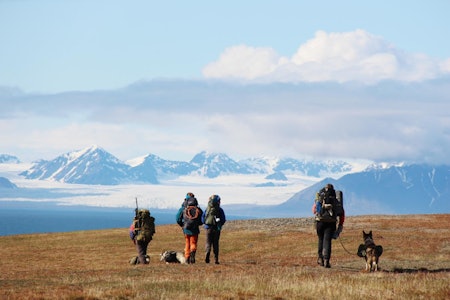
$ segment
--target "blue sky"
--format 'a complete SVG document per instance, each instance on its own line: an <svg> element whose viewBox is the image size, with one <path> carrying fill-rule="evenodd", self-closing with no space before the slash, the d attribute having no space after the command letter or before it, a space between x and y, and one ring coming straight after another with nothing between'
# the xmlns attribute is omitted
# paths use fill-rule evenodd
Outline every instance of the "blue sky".
<svg viewBox="0 0 450 300"><path fill-rule="evenodd" d="M54 1L0 0L0 135L0 153L15 154L25 160L44 158L49 159L64 152L98 144L124 160L152 152L167 159L190 159L197 151L223 151L236 158L253 155L307 156L316 158L337 157L361 158L379 161L422 161L445 162L450 143L450 122L445 112L449 108L450 39L449 1L378 1L371 3L356 1L228 1L221 3L210 1ZM329 117L318 122L314 115L319 108ZM331 151L324 135L331 135L336 140Z"/></svg>
<svg viewBox="0 0 450 300"><path fill-rule="evenodd" d="M18 87L26 91L51 92L120 88L139 80L150 80L156 78L203 78L202 69L221 55L226 48L239 45L270 48L280 55L290 57L319 30L329 33L349 32L360 29L381 37L401 50L410 53L422 53L436 59L448 59L450 51L448 10L450 12L450 1L376 1L372 3L357 1L228 1L221 3L213 1L97 1L57 1L51 0L29 1L25 0L15 1L2 0L0 4L0 85Z"/></svg>

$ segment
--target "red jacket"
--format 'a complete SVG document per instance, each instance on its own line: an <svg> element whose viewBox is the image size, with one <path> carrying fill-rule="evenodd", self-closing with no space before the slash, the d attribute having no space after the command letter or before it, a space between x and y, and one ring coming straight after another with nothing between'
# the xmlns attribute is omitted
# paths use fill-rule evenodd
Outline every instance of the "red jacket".
<svg viewBox="0 0 450 300"><path fill-rule="evenodd" d="M134 242L136 234L135 229L135 223L136 223L134 220L130 226L129 231L129 235L130 237Z"/></svg>

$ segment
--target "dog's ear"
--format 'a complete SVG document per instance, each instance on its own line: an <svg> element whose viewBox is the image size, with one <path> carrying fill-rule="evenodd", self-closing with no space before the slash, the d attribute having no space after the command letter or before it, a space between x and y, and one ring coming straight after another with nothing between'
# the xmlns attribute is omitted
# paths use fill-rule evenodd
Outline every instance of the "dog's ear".
<svg viewBox="0 0 450 300"><path fill-rule="evenodd" d="M369 233L370 236L372 236L372 229Z"/></svg>
<svg viewBox="0 0 450 300"><path fill-rule="evenodd" d="M366 235L365 231L363 229L362 233L363 231L363 236Z"/></svg>

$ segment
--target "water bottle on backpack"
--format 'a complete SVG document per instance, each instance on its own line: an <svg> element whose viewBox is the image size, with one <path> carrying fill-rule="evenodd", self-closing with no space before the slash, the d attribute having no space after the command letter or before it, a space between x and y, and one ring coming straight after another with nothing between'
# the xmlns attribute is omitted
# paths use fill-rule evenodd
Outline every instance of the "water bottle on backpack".
<svg viewBox="0 0 450 300"><path fill-rule="evenodd" d="M322 207L322 203L320 199L319 193L316 193L316 199L315 197L316 207L316 214L320 215L321 213Z"/></svg>

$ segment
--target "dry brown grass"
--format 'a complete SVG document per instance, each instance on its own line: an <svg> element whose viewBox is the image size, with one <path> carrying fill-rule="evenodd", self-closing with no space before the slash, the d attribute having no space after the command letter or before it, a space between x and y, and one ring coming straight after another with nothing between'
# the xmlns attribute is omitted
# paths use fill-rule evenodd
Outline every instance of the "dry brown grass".
<svg viewBox="0 0 450 300"><path fill-rule="evenodd" d="M155 236L149 247L151 263L145 266L130 266L127 261L136 253L126 229L23 235L0 237L0 299L450 299L450 215L441 215L389 216L368 216L348 217L341 241L345 249L338 240L333 242L332 269L325 269L316 265L316 240L311 221L306 219L278 219L239 221L230 221L225 225L221 240L221 265L208 265L203 262L204 232L200 236L196 265L169 265L159 262L159 253L164 250L182 250L184 241L181 231L177 225L158 226ZM380 261L381 272L373 273L363 273L364 261L355 255L358 245L362 242L361 233L362 229L374 231L374 240L385 248Z"/></svg>

